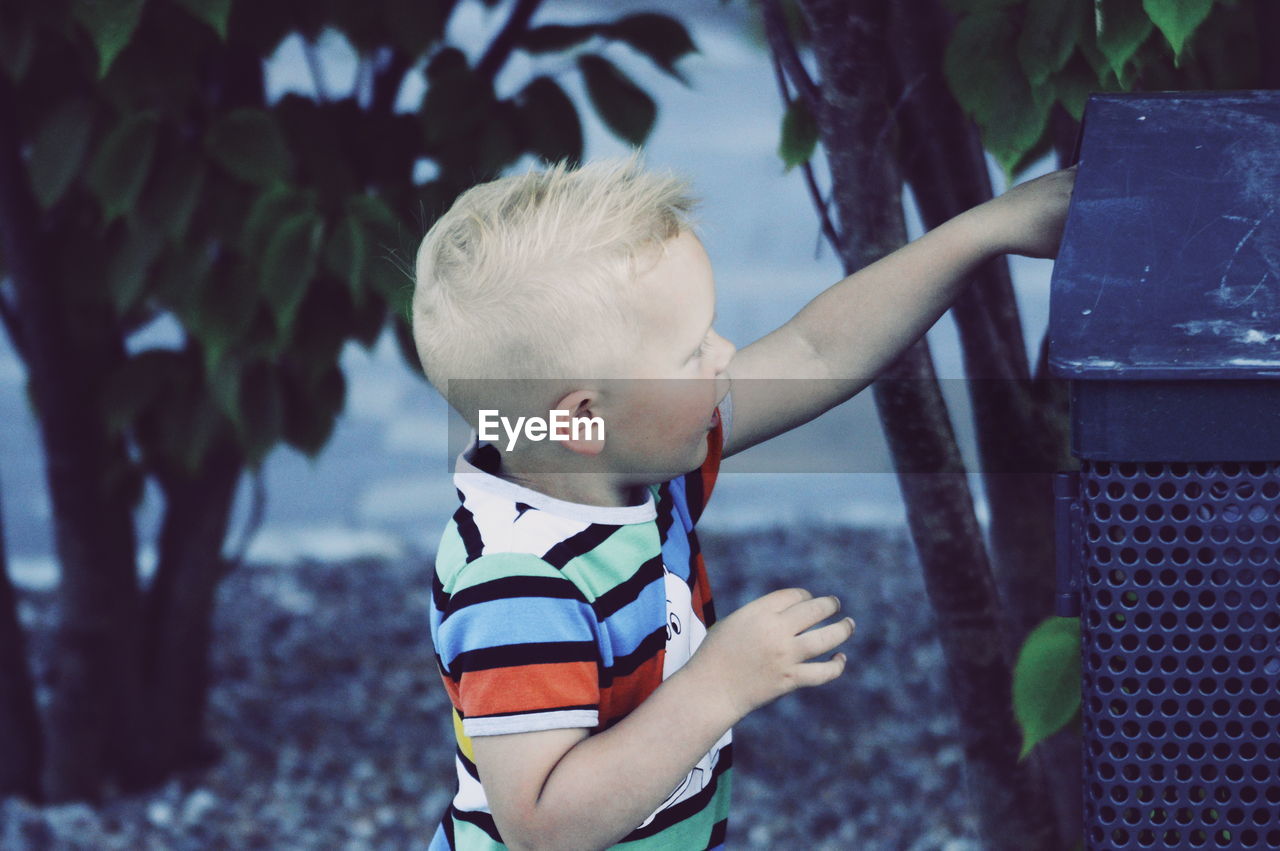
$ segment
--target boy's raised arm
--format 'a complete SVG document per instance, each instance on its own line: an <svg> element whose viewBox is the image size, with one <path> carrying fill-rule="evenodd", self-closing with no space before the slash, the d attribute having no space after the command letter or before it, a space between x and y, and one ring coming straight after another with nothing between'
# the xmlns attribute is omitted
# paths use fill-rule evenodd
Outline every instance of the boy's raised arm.
<svg viewBox="0 0 1280 851"><path fill-rule="evenodd" d="M506 845L518 849L602 848L615 843L640 826L733 724L752 710L796 688L826 683L844 671L843 653L824 661L809 661L834 649L853 634L851 618L817 626L840 609L835 597L817 597L793 587L772 593L749 603L714 625L687 664L669 677L632 712L604 732L589 736L584 728L477 737L472 740L476 764L493 816Z"/></svg>
<svg viewBox="0 0 1280 851"><path fill-rule="evenodd" d="M813 419L862 390L933 325L958 296L976 266L1002 252L1053 258L1059 244L1076 173L1073 166L1018 185L1000 196L963 213L825 290L777 330L738 351L728 370L733 384L734 428L724 451L726 457ZM745 379L821 379L810 381L754 381Z"/></svg>

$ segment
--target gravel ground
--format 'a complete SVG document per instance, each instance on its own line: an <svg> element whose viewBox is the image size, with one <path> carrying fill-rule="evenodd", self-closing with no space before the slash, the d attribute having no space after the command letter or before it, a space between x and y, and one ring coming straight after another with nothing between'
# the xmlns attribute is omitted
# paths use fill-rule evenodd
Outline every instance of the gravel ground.
<svg viewBox="0 0 1280 851"><path fill-rule="evenodd" d="M212 769L175 778L147 795L112 798L96 809L82 804L37 808L17 799L0 802L0 849L423 848L453 791L452 731L425 627L431 559L419 556L393 562L357 561L339 564L247 565L223 582L218 608L207 731L224 753ZM902 530L816 528L702 537L720 612L724 613L772 589L793 585L839 595L859 626L847 649L851 663L840 681L788 696L755 713L735 728L735 790L729 842L733 848L916 851L980 851L964 791L962 758L938 647L914 556ZM24 592L19 609L39 659L55 615L52 595Z"/></svg>

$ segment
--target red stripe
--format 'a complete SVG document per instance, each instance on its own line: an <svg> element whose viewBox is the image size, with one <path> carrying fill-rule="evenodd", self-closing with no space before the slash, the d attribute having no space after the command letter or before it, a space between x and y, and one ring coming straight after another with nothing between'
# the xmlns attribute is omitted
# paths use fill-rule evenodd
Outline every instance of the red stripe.
<svg viewBox="0 0 1280 851"><path fill-rule="evenodd" d="M598 666L592 661L515 666L463 673L459 690L460 706L465 717L546 710L572 706L596 705L599 699Z"/></svg>
<svg viewBox="0 0 1280 851"><path fill-rule="evenodd" d="M600 701L600 723L605 724L632 711L661 684L665 654L665 650L660 650L657 654L643 663L631 673L623 677L616 678L611 685L602 691Z"/></svg>

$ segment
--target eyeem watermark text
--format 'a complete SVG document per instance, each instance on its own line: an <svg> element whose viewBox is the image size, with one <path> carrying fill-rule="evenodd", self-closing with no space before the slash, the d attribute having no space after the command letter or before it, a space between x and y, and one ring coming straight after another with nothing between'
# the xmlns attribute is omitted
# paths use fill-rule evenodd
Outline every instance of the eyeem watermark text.
<svg viewBox="0 0 1280 851"><path fill-rule="evenodd" d="M549 419L538 417L518 417L513 424L509 417L500 416L496 409L480 409L477 434L481 441L499 441L498 428L499 424L507 437L506 451L512 451L522 433L527 440L538 441L549 439L554 441L579 440L604 440L604 421L598 417L571 417L568 410L554 410L549 412Z"/></svg>

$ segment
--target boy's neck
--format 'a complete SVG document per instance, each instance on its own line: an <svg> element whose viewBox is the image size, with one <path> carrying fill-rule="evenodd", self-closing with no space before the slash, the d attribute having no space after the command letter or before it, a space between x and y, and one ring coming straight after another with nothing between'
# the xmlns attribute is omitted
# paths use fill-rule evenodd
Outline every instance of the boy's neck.
<svg viewBox="0 0 1280 851"><path fill-rule="evenodd" d="M605 507L624 507L644 504L648 498L648 489L645 485L622 481L611 475L603 472L575 473L522 470L518 461L504 454L501 468L495 473L501 478L559 500L586 505Z"/></svg>

